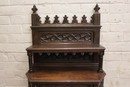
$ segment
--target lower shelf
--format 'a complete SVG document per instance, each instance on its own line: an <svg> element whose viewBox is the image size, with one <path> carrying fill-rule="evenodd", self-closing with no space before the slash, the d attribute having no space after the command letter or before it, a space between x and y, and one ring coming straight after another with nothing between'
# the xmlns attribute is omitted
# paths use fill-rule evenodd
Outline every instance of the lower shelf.
<svg viewBox="0 0 130 87"><path fill-rule="evenodd" d="M81 70L83 69L79 70L65 70L67 69L60 70L56 69L58 70L52 69L54 70L50 70L44 69L46 70L41 70L29 73L28 71L27 74L26 74L28 78L29 82L37 82L41 83L39 82L46 83L61 83L59 82L64 83L98 83L102 82L102 79L103 81L105 74L106 76L105 72L101 73L97 73L97 71L95 70Z"/></svg>
<svg viewBox="0 0 130 87"><path fill-rule="evenodd" d="M101 84L45 84L33 83L34 84L30 84L29 87L103 87L103 86L102 82Z"/></svg>

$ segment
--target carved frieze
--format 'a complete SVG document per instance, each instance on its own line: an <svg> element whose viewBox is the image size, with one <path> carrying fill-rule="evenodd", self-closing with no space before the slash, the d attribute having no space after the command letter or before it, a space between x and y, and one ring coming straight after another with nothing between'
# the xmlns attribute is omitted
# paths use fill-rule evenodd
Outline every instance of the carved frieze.
<svg viewBox="0 0 130 87"><path fill-rule="evenodd" d="M65 41L69 42L82 41L92 41L92 35L93 37L92 32L86 32L84 33L41 33L40 36L41 42L67 42Z"/></svg>

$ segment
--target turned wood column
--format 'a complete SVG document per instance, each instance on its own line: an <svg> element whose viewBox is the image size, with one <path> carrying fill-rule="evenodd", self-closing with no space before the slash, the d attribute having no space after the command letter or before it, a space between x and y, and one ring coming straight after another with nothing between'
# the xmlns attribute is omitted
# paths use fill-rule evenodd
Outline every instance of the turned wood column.
<svg viewBox="0 0 130 87"><path fill-rule="evenodd" d="M27 53L29 62L29 72L32 72L33 70L33 62L32 59L33 61L32 57L33 59L32 52L28 51Z"/></svg>
<svg viewBox="0 0 130 87"><path fill-rule="evenodd" d="M102 70L103 64L103 59L104 51L100 51L99 54L99 63L98 72L103 72L103 68Z"/></svg>

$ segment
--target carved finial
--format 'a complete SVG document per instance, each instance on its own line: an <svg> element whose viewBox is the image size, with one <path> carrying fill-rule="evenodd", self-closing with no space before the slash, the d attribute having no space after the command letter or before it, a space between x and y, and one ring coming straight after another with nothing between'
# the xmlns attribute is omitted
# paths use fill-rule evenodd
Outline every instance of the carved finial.
<svg viewBox="0 0 130 87"><path fill-rule="evenodd" d="M91 52L88 54L91 56L94 54Z"/></svg>
<svg viewBox="0 0 130 87"><path fill-rule="evenodd" d="M50 20L48 19L51 18L47 15L45 18L45 20L44 24L50 24Z"/></svg>
<svg viewBox="0 0 130 87"><path fill-rule="evenodd" d="M67 15L64 16L63 24L68 24L69 23Z"/></svg>
<svg viewBox="0 0 130 87"><path fill-rule="evenodd" d="M84 23L86 24L87 22L86 18L87 18L84 14L81 21L81 23L85 24Z"/></svg>
<svg viewBox="0 0 130 87"><path fill-rule="evenodd" d="M36 13L37 9L38 10L34 4L32 9L33 13Z"/></svg>
<svg viewBox="0 0 130 87"><path fill-rule="evenodd" d="M97 12L98 12L100 8L97 3L94 9L96 13Z"/></svg>
<svg viewBox="0 0 130 87"><path fill-rule="evenodd" d="M90 21L93 25L94 21L94 18L92 14L91 19L91 21Z"/></svg>
<svg viewBox="0 0 130 87"><path fill-rule="evenodd" d="M54 22L52 23L57 24L59 23L58 17L59 18L57 15L53 18L55 18Z"/></svg>
<svg viewBox="0 0 130 87"><path fill-rule="evenodd" d="M77 23L78 23L77 16L75 14L73 17L72 24Z"/></svg>
<svg viewBox="0 0 130 87"><path fill-rule="evenodd" d="M50 54L52 53L47 53L48 56L52 55Z"/></svg>

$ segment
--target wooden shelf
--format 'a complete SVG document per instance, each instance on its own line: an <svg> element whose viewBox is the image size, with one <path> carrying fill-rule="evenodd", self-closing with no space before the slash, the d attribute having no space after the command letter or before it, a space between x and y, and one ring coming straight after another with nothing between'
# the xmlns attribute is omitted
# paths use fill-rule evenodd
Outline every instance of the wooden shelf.
<svg viewBox="0 0 130 87"><path fill-rule="evenodd" d="M70 44L43 44L45 45L40 46L42 45L38 46L31 46L26 49L28 51L36 51L39 52L37 51L46 52L96 52L103 51L106 49L102 46L87 46L83 44L78 44L74 45Z"/></svg>
<svg viewBox="0 0 130 87"><path fill-rule="evenodd" d="M89 28L100 27L98 28L102 27L100 25L86 24L61 24L63 25L59 24L42 24L38 26L31 26L32 29L36 29L34 28L38 29L42 28L46 28L51 27L49 28L53 27L51 28L56 27L60 28L64 27L69 28L70 26L70 28L74 27L78 28L82 27L80 28Z"/></svg>
<svg viewBox="0 0 130 87"><path fill-rule="evenodd" d="M55 69L50 70L44 69L46 70L39 70L34 72L28 73L26 74L30 82L40 82L45 83L50 82L54 83L63 82L69 82L73 83L72 82L76 83L77 82L92 83L94 82L97 83L102 81L105 75L104 71L103 73L97 73L97 71L95 70L90 70L82 69L84 70L79 69L81 70L75 70L77 69L74 70L70 69L72 70L66 69L63 70L59 69L61 70Z"/></svg>

